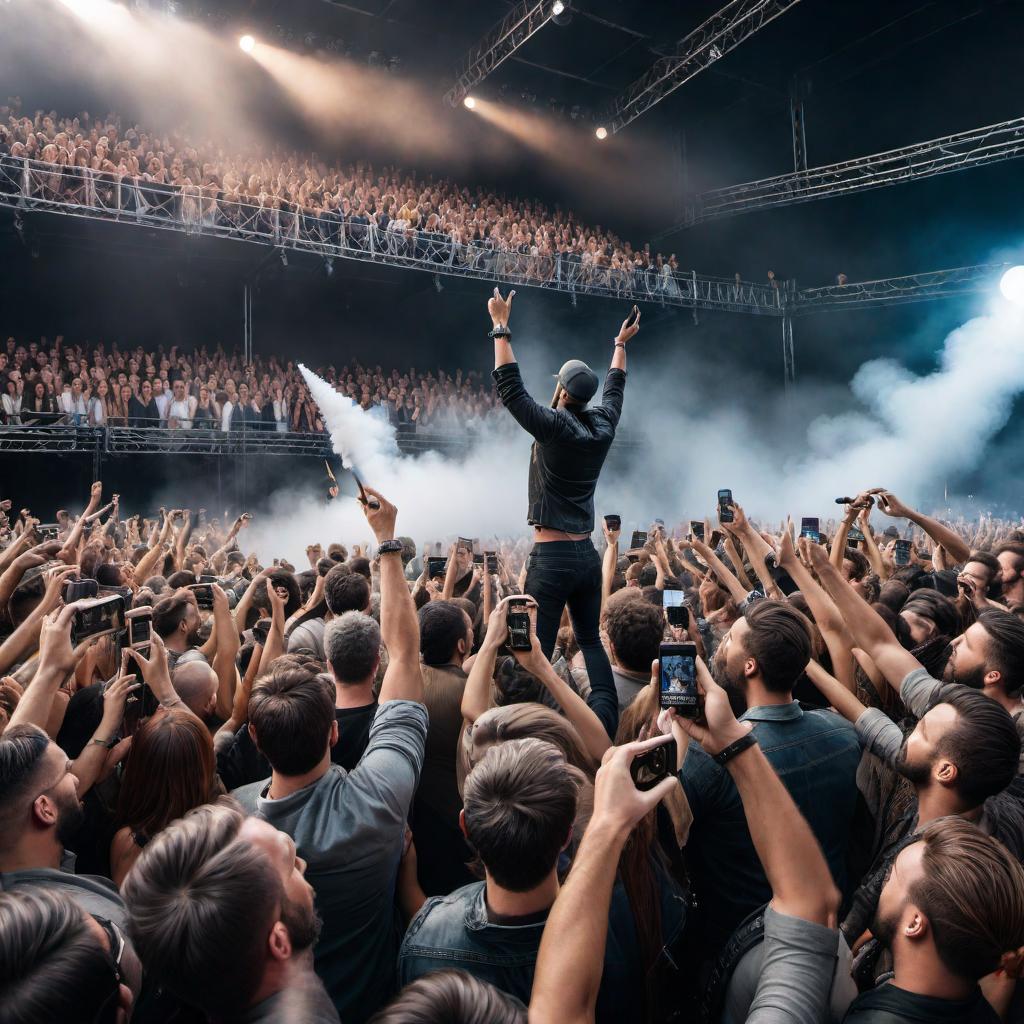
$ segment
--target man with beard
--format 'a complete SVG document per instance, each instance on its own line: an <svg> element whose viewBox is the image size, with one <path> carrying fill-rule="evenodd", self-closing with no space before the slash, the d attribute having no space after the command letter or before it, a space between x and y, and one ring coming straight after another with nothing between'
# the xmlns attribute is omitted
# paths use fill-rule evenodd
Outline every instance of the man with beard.
<svg viewBox="0 0 1024 1024"><path fill-rule="evenodd" d="M840 892L846 889L846 855L857 797L855 775L861 752L853 727L831 711L805 710L793 698L793 688L803 676L811 654L810 624L795 608L778 602L762 601L748 607L721 642L712 666L715 680L747 705L739 720L752 723L752 734L815 833ZM749 833L740 796L729 772L696 742L690 742L680 776L693 818L687 842L687 860L699 904L711 912L700 915L701 947L713 958L743 919L771 900L771 889Z"/></svg>
<svg viewBox="0 0 1024 1024"><path fill-rule="evenodd" d="M879 615L844 584L840 575L812 545L811 557L820 581L835 603L856 645L870 656L878 670L898 692L909 712L920 720L940 699L944 684L961 684L979 691L1005 709L1012 717L1019 734L1024 741L1024 622L1011 612L990 608L980 611L977 621L952 641L952 650L941 681L930 676L913 654L907 651Z"/></svg>
<svg viewBox="0 0 1024 1024"><path fill-rule="evenodd" d="M202 652L197 649L200 643L199 632L202 622L194 593L186 589L181 589L157 602L153 609L152 628L163 639L167 652L169 669L173 672L177 666L191 661L206 660Z"/></svg>
<svg viewBox="0 0 1024 1024"><path fill-rule="evenodd" d="M124 881L123 890L129 913L128 930L148 975L166 992L225 1024L296 1020L317 1024L337 1024L339 1018L312 967L312 949L320 932L312 888L304 877L305 867L289 837L258 818L244 816L233 801L222 799L218 804L199 807L163 830L147 845Z"/></svg>
<svg viewBox="0 0 1024 1024"><path fill-rule="evenodd" d="M917 833L895 858L882 891L871 931L892 955L893 980L862 994L852 1003L844 1019L849 1024L895 1024L925 1021L964 1024L995 1024L1000 1019L977 985L980 979L1019 960L1019 949L1024 943L1024 869L1003 846L963 819L954 817L934 821Z"/></svg>
<svg viewBox="0 0 1024 1024"><path fill-rule="evenodd" d="M36 725L11 725L0 736L0 890L42 887L66 892L88 913L113 921L121 929L125 923L124 905L113 883L107 878L74 874L64 847L74 836L84 820L84 811L78 795L78 780L71 770L71 762L63 750Z"/></svg>

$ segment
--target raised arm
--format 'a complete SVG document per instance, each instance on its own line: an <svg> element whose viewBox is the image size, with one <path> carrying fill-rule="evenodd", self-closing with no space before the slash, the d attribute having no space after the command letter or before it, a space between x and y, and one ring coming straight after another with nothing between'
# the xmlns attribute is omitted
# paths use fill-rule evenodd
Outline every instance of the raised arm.
<svg viewBox="0 0 1024 1024"><path fill-rule="evenodd" d="M879 508L887 515L896 518L905 518L921 528L938 544L942 546L956 564L962 564L969 559L971 549L957 533L937 520L913 509L901 502L892 492L884 490L878 494Z"/></svg>
<svg viewBox="0 0 1024 1024"><path fill-rule="evenodd" d="M214 632L216 644L213 662L213 667L218 679L218 687L216 701L216 712L219 717L226 719L230 718L232 713L234 692L237 684L237 671L235 662L239 647L239 636L232 617L226 594L219 584L212 584Z"/></svg>
<svg viewBox="0 0 1024 1024"><path fill-rule="evenodd" d="M635 825L679 784L672 773L651 790L641 791L634 786L629 768L635 756L669 741L668 735L609 749L595 780L594 810L569 875L547 919L537 959L529 1012L530 1024L593 1024L603 967L610 903L620 855Z"/></svg>
<svg viewBox="0 0 1024 1024"><path fill-rule="evenodd" d="M419 624L414 602L405 580L400 550L380 554L380 612L381 634L389 659L379 695L379 704L400 699L423 702L423 686L419 642ZM362 507L378 544L395 539L396 508L379 493L367 487L366 494L374 500Z"/></svg>
<svg viewBox="0 0 1024 1024"><path fill-rule="evenodd" d="M748 594L748 590L705 543L694 538L688 541L682 540L678 542L680 546L694 550L719 579L734 602L738 605L742 603Z"/></svg>
<svg viewBox="0 0 1024 1024"><path fill-rule="evenodd" d="M66 561L76 560L77 547L90 517L96 510L102 497L102 484L98 481L92 484L89 501L84 514L77 519L64 544L59 557Z"/></svg>
<svg viewBox="0 0 1024 1024"><path fill-rule="evenodd" d="M781 600L782 594L767 568L765 560L767 556L774 554L771 547L747 519L742 508L734 504L734 523L722 525L727 534L732 533L740 539L756 574L764 589L765 595L774 599Z"/></svg>
<svg viewBox="0 0 1024 1024"><path fill-rule="evenodd" d="M488 618L487 628L482 644L475 657L464 689L461 705L462 716L467 726L471 726L490 706L491 686L498 651L505 642L507 635L507 611L509 599L505 597L496 607Z"/></svg>
<svg viewBox="0 0 1024 1024"><path fill-rule="evenodd" d="M921 667L920 662L909 652L904 649L886 623L847 583L829 561L823 549L816 545L810 545L809 551L812 566L825 590L831 597L856 645L870 656L879 670L894 688L898 689L902 680L911 672Z"/></svg>
<svg viewBox="0 0 1024 1024"><path fill-rule="evenodd" d="M602 608L611 595L618 563L619 537L622 529L612 530L608 528L607 520L601 519L606 542L606 548L603 556L602 567Z"/></svg>
<svg viewBox="0 0 1024 1024"><path fill-rule="evenodd" d="M507 299L503 299L498 288L495 287L493 295L488 301L487 306L492 322L493 327L496 331L508 328L512 301L516 293L514 289L509 292ZM494 369L498 370L502 366L513 364L517 361L512 350L510 335L494 335Z"/></svg>

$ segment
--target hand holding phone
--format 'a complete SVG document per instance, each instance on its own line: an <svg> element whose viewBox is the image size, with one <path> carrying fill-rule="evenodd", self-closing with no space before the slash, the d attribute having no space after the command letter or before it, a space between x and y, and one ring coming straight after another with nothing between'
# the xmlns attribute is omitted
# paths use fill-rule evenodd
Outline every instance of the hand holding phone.
<svg viewBox="0 0 1024 1024"><path fill-rule="evenodd" d="M674 738L635 756L630 765L630 773L636 787L639 791L648 791L677 770L677 746Z"/></svg>
<svg viewBox="0 0 1024 1024"><path fill-rule="evenodd" d="M659 706L663 708L674 708L678 716L698 720L702 712L702 703L696 680L696 665L697 655L696 644L689 643L661 643L659 650Z"/></svg>
<svg viewBox="0 0 1024 1024"><path fill-rule="evenodd" d="M532 650L531 625L529 611L531 601L524 597L514 597L509 599L507 615L508 641L509 648L513 651L525 652Z"/></svg>
<svg viewBox="0 0 1024 1024"><path fill-rule="evenodd" d="M718 494L719 521L722 523L732 523L735 518L732 508L733 502L733 497L731 489L719 489Z"/></svg>

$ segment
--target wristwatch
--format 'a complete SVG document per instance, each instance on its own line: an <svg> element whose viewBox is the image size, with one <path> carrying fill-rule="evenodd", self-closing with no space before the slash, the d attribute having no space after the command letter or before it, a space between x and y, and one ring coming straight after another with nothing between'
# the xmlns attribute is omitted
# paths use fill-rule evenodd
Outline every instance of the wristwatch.
<svg viewBox="0 0 1024 1024"><path fill-rule="evenodd" d="M723 749L717 754L713 756L713 760L720 765L724 765L741 753L758 742L752 731L751 731Z"/></svg>
<svg viewBox="0 0 1024 1024"><path fill-rule="evenodd" d="M507 325L502 325L500 324L492 329L489 333L489 336L493 338L509 338L513 335Z"/></svg>
<svg viewBox="0 0 1024 1024"><path fill-rule="evenodd" d="M381 555L391 553L400 553L403 549L403 545L401 541L397 539L391 539L380 542L378 549L378 554Z"/></svg>

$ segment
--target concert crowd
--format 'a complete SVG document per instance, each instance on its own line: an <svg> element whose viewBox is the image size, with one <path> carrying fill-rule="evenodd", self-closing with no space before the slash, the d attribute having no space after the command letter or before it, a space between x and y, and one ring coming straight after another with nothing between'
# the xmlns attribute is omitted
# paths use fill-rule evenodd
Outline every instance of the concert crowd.
<svg viewBox="0 0 1024 1024"><path fill-rule="evenodd" d="M6 480L0 555L0 1023L34 1021L526 1021L1020 1021L1019 979L1024 953L1024 798L1020 733L1024 719L1024 528L998 519L940 522L881 488L855 496L832 522L754 524L731 497L716 519L654 524L629 538L604 519L599 628L614 682L589 673L567 614L549 653L538 640L532 597L521 604L534 557L526 541L402 537L402 512L372 489L363 508L376 542L367 550L342 537L310 537L308 564L262 563L246 547L247 514L229 522L186 508L133 513L95 484L79 509L22 509ZM693 644L700 717L662 708L662 644Z"/></svg>

